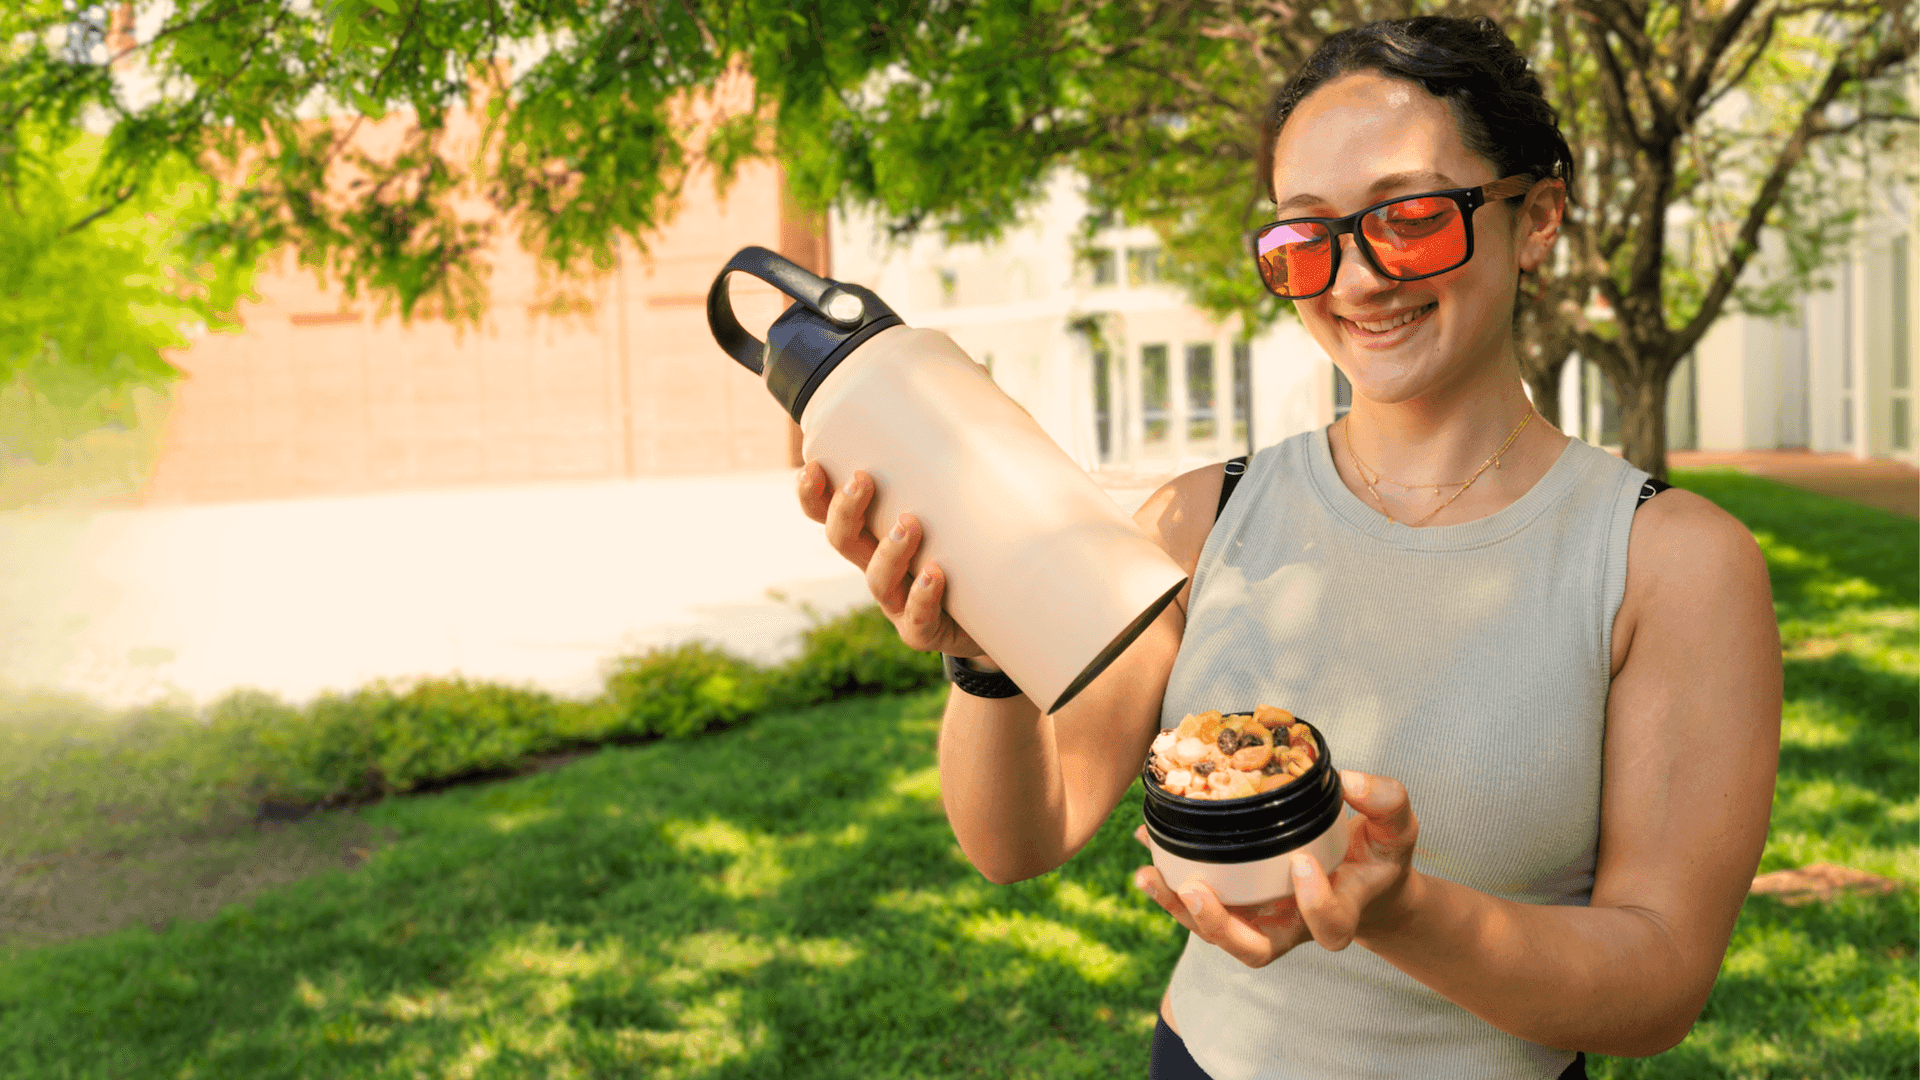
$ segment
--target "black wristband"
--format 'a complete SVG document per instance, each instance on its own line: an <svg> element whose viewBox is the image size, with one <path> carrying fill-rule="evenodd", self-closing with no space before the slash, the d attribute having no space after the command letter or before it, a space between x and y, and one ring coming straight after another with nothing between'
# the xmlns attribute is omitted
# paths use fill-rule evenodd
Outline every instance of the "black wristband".
<svg viewBox="0 0 1920 1080"><path fill-rule="evenodd" d="M943 668L947 679L959 690L972 696L994 699L1018 696L1023 692L1005 672L991 672L982 670L974 666L964 658L943 654Z"/></svg>

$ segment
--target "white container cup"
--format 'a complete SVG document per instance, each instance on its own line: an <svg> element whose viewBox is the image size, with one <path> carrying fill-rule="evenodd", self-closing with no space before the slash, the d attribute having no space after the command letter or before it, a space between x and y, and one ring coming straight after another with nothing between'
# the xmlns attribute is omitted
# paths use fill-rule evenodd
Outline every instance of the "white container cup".
<svg viewBox="0 0 1920 1080"><path fill-rule="evenodd" d="M1210 863L1181 858L1160 847L1149 830L1148 843L1153 862L1170 888L1177 890L1190 881L1199 880L1208 883L1224 905L1249 906L1267 903L1293 895L1292 860L1295 854L1305 852L1314 856L1324 871L1330 873L1344 858L1348 846L1351 808L1344 808L1336 822L1317 838L1298 848L1247 863Z"/></svg>

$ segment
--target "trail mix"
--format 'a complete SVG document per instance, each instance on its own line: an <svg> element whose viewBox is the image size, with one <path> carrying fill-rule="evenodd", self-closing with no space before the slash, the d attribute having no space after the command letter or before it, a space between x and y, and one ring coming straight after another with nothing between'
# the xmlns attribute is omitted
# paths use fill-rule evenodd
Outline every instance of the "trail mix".
<svg viewBox="0 0 1920 1080"><path fill-rule="evenodd" d="M1306 772L1318 757L1311 731L1285 709L1262 704L1250 715L1225 717L1218 710L1186 716L1175 729L1164 730L1154 739L1148 761L1149 772L1166 792L1190 798L1218 800L1240 798L1281 788Z"/></svg>

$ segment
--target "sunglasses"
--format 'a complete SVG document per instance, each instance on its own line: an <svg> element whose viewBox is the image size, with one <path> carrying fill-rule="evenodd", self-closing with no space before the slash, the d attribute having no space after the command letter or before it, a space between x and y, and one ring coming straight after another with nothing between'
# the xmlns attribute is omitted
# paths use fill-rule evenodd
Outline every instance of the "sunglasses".
<svg viewBox="0 0 1920 1080"><path fill-rule="evenodd" d="M1536 181L1526 176L1512 176L1477 187L1445 190L1397 197L1340 218L1295 218L1267 224L1252 232L1251 240L1255 261L1266 289L1277 296L1296 300L1314 297L1328 290L1337 277L1341 255L1340 235L1352 233L1362 257L1380 275L1396 281L1420 280L1456 269L1470 260L1474 249L1472 214L1480 206L1528 192Z"/></svg>

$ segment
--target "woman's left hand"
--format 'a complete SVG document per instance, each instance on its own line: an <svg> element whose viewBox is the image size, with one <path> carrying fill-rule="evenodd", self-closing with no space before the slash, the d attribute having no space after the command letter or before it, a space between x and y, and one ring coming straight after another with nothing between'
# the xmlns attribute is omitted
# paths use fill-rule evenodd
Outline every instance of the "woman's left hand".
<svg viewBox="0 0 1920 1080"><path fill-rule="evenodd" d="M1294 895L1261 906L1227 907L1205 882L1192 881L1176 894L1153 865L1136 870L1135 882L1181 924L1250 967L1262 967L1309 940L1337 952L1365 932L1388 925L1399 916L1409 880L1418 827L1404 786L1396 780L1342 769L1343 797L1358 815L1351 822L1349 846L1342 862L1328 875L1311 854L1299 853L1292 861ZM1144 846L1147 834L1143 824L1134 835Z"/></svg>

